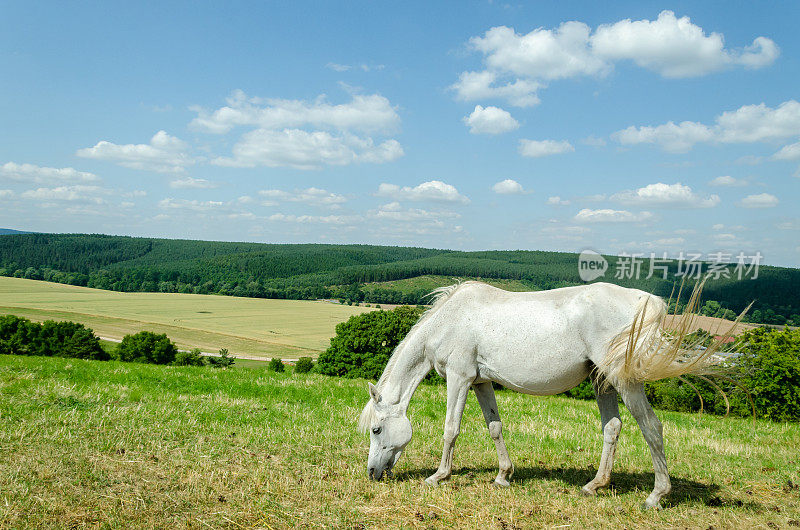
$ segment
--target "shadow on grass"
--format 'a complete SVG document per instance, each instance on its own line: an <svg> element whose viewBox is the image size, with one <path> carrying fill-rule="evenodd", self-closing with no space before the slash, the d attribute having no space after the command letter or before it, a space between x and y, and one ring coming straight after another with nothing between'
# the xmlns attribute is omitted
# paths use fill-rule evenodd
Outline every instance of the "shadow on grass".
<svg viewBox="0 0 800 530"><path fill-rule="evenodd" d="M721 487L714 483L706 484L677 476L671 476L672 492L662 500L662 506L667 507L690 503L698 503L711 507L737 507L757 511L765 510L763 506L749 499L724 498L720 496ZM580 494L580 488L594 477L595 471L583 468L561 467L525 466L527 467L516 467L510 486L530 481L555 480L573 486L575 495ZM654 482L654 474L620 471L613 471L612 481L608 489L612 490L617 494L624 494L639 491L646 495L652 490ZM423 468L398 473L395 479L399 481L410 480L422 480L435 472L437 468ZM488 467L462 467L453 471L453 475L491 474L493 478L498 468Z"/></svg>

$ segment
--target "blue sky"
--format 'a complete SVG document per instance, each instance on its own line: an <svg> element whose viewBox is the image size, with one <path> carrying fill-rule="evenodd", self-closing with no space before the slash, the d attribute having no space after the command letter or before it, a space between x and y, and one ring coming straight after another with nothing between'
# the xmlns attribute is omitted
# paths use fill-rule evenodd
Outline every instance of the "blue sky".
<svg viewBox="0 0 800 530"><path fill-rule="evenodd" d="M657 254L762 252L764 263L800 266L800 169L800 39L795 28L800 9L794 3L592 3L414 2L168 3L53 3L5 2L0 7L0 223L1 227L50 232L85 232L200 239L281 242L369 243L463 249L532 249Z"/></svg>

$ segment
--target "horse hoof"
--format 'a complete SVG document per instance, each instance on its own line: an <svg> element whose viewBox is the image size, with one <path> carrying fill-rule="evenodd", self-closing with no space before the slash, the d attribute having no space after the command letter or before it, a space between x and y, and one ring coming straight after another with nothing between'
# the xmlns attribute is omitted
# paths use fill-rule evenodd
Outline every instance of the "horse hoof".
<svg viewBox="0 0 800 530"><path fill-rule="evenodd" d="M596 496L596 490L592 490L585 487L583 487L580 491L581 496L590 497Z"/></svg>
<svg viewBox="0 0 800 530"><path fill-rule="evenodd" d="M439 480L433 477L429 477L424 480L425 484L431 487L437 487L439 484Z"/></svg>
<svg viewBox="0 0 800 530"><path fill-rule="evenodd" d="M491 483L493 487L501 487L505 488L510 486L510 484L508 480L496 478L492 483Z"/></svg>
<svg viewBox="0 0 800 530"><path fill-rule="evenodd" d="M655 510L653 511L658 511L662 509L660 505L661 504L658 504L652 505L647 502L643 502L640 507L643 512L646 511Z"/></svg>

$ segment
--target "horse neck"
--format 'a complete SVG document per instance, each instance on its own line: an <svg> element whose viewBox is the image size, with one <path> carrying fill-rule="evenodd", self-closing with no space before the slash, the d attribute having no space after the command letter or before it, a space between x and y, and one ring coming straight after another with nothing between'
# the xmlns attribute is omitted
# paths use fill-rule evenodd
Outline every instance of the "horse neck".
<svg viewBox="0 0 800 530"><path fill-rule="evenodd" d="M407 410L409 402L419 384L432 368L432 363L424 354L424 350L420 341L412 339L401 343L394 355L398 356L381 390L382 398L390 405L400 405L403 410Z"/></svg>

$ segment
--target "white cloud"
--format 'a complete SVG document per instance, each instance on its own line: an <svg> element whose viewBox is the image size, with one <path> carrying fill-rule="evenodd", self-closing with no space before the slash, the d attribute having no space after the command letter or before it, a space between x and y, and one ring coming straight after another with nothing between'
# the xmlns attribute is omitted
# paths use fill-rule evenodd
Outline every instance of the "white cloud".
<svg viewBox="0 0 800 530"><path fill-rule="evenodd" d="M547 199L547 204L552 205L561 206L565 206L570 204L572 203L568 200L563 199L559 196L552 196Z"/></svg>
<svg viewBox="0 0 800 530"><path fill-rule="evenodd" d="M686 152L696 144L713 142L726 143L750 143L768 141L800 135L800 103L794 100L789 100L772 109L763 103L756 105L745 105L734 111L727 111L717 117L714 125L710 126L698 122L686 121L676 124L670 121L663 125L653 126L629 127L614 133L610 136L623 145L648 143L657 145L667 152Z"/></svg>
<svg viewBox="0 0 800 530"><path fill-rule="evenodd" d="M736 187L745 186L749 183L743 179L738 179L731 176L725 176L719 176L711 180L709 184L713 186L726 187Z"/></svg>
<svg viewBox="0 0 800 530"><path fill-rule="evenodd" d="M526 191L521 184L516 181L512 179L506 179L495 183L492 187L493 191L498 194L521 194L530 193L530 191Z"/></svg>
<svg viewBox="0 0 800 530"><path fill-rule="evenodd" d="M227 205L221 201L206 201L179 199L169 198L165 198L158 203L158 206L163 209L170 210L185 210L204 213L212 211L218 211Z"/></svg>
<svg viewBox="0 0 800 530"><path fill-rule="evenodd" d="M567 141L543 140L539 141L526 139L520 139L518 150L522 156L531 157L541 157L572 152L574 151L574 147Z"/></svg>
<svg viewBox="0 0 800 530"><path fill-rule="evenodd" d="M214 159L212 163L216 165L234 167L291 167L297 169L318 169L327 165L345 165L355 163L380 163L392 161L404 155L401 145L395 140L388 140L376 145L371 138L362 138L347 134L334 135L326 131L309 132L297 129L287 129L280 131L260 129L245 133L233 149L233 158L222 157Z"/></svg>
<svg viewBox="0 0 800 530"><path fill-rule="evenodd" d="M148 144L128 144L120 145L105 141L98 142L94 147L81 149L76 152L77 156L87 158L112 161L125 167L143 170L149 170L166 173L183 171L186 166L195 163L187 153L188 145L178 138L171 136L162 130L154 135Z"/></svg>
<svg viewBox="0 0 800 530"><path fill-rule="evenodd" d="M440 227L444 226L444 220L449 219L456 219L460 217L458 213L444 210L436 211L414 208L403 208L399 202L395 201L381 206L378 210L370 212L370 216L379 219L405 223L424 222Z"/></svg>
<svg viewBox="0 0 800 530"><path fill-rule="evenodd" d="M631 223L647 221L653 217L651 213L647 211L635 213L625 210L601 209L594 210L590 209L582 209L574 217L575 221L593 223Z"/></svg>
<svg viewBox="0 0 800 530"><path fill-rule="evenodd" d="M716 206L720 201L719 195L711 195L704 198L693 192L689 186L678 183L674 184L656 183L634 190L628 190L612 195L611 200L624 204L657 207L686 208L707 208Z"/></svg>
<svg viewBox="0 0 800 530"><path fill-rule="evenodd" d="M108 195L108 190L95 185L68 185L50 188L42 187L26 191L21 194L22 198L43 201L56 201L85 202L97 204L103 204L107 201L101 196Z"/></svg>
<svg viewBox="0 0 800 530"><path fill-rule="evenodd" d="M701 76L732 66L739 65L751 68L758 68L771 64L779 54L779 49L773 41L764 37L757 37L751 45L741 50L725 50L723 35L715 32L707 36L702 28L692 23L688 17L677 18L673 12L664 10L655 21L646 20L632 21L628 19L612 24L599 26L591 39L592 50L597 56L610 61L630 60L639 66L656 72L665 77L678 78Z"/></svg>
<svg viewBox="0 0 800 530"><path fill-rule="evenodd" d="M310 188L289 192L275 189L261 190L257 193L266 198L264 205L271 206L283 201L294 202L300 202L315 205L332 207L336 207L347 201L346 197L320 188L310 187Z"/></svg>
<svg viewBox="0 0 800 530"><path fill-rule="evenodd" d="M174 189L210 189L219 186L215 183L201 178L195 178L188 176L188 177L176 179L170 182L169 186Z"/></svg>
<svg viewBox="0 0 800 530"><path fill-rule="evenodd" d="M800 142L795 142L797 143L790 144L783 147L771 157L774 159L777 160L800 160Z"/></svg>
<svg viewBox="0 0 800 530"><path fill-rule="evenodd" d="M380 184L376 196L389 197L398 200L443 202L458 203L466 204L470 202L468 198L460 194L454 186L437 180L424 182L414 187L405 186L401 187L397 185L385 183Z"/></svg>
<svg viewBox="0 0 800 530"><path fill-rule="evenodd" d="M718 33L707 34L687 17L678 18L672 11L662 11L656 20L625 20L598 26L594 31L586 24L576 21L565 22L553 29L538 28L523 35L506 26L492 27L481 36L470 38L470 48L482 54L485 69L477 72L463 72L451 88L455 90L458 99L469 101L478 99L503 98L518 106L530 106L539 102L537 91L553 80L586 76L602 76L611 71L615 62L629 60L638 66L670 78L699 76L735 66L758 68L771 64L779 54L777 44L765 37L757 37L750 46L739 49L725 49L723 35Z"/></svg>
<svg viewBox="0 0 800 530"><path fill-rule="evenodd" d="M474 110L469 116L463 118L464 123L470 127L470 133L475 134L499 134L515 130L519 127L519 123L512 117L510 113L500 108L492 106L483 107L477 104Z"/></svg>
<svg viewBox="0 0 800 530"><path fill-rule="evenodd" d="M326 68L333 70L337 72L344 72L355 69L359 69L364 72L368 72L372 70L381 70L385 67L383 64L373 65L369 65L365 63L361 63L356 65L352 65L330 62L326 64Z"/></svg>
<svg viewBox="0 0 800 530"><path fill-rule="evenodd" d="M270 221L277 222L284 222L306 224L314 223L339 225L359 222L362 218L359 216L346 216L332 215L326 216L298 215L277 213L266 218Z"/></svg>
<svg viewBox="0 0 800 530"><path fill-rule="evenodd" d="M462 101L472 101L486 99L505 99L512 105L519 107L530 107L540 103L537 91L544 85L534 81L520 79L497 86L497 74L487 71L481 72L464 72L459 76L459 80L450 87L456 94L456 98Z"/></svg>
<svg viewBox="0 0 800 530"><path fill-rule="evenodd" d="M9 162L0 166L0 180L8 180L24 182L34 184L54 185L66 183L91 182L100 180L95 174L91 173L78 171L70 167L66 168L60 168L42 167L27 163L19 164L13 162Z"/></svg>
<svg viewBox="0 0 800 530"><path fill-rule="evenodd" d="M227 133L237 126L250 126L262 129L294 129L303 127L322 128L330 128L338 130L354 130L364 132L393 132L399 125L400 119L395 109L385 97L378 95L354 95L349 103L339 104L330 104L324 95L312 101L277 99L265 99L249 97L240 90L236 90L227 100L228 105L211 112L198 107L191 108L199 115L190 123L190 127L204 132L222 134Z"/></svg>
<svg viewBox="0 0 800 530"><path fill-rule="evenodd" d="M0 189L0 200L4 200L9 199L15 196L15 194L12 190L6 189Z"/></svg>
<svg viewBox="0 0 800 530"><path fill-rule="evenodd" d="M677 124L671 121L665 124L653 127L649 126L636 127L632 126L611 134L611 138L624 145L647 143L659 145L665 151L676 153L687 152L695 143L712 141L714 137L713 131L707 126L697 122L685 121Z"/></svg>
<svg viewBox="0 0 800 530"><path fill-rule="evenodd" d="M749 195L742 199L739 204L745 208L769 208L777 206L779 201L777 197L768 193Z"/></svg>

